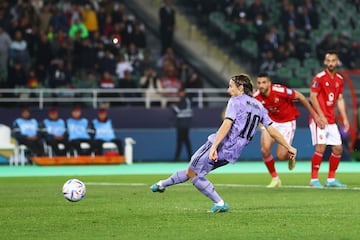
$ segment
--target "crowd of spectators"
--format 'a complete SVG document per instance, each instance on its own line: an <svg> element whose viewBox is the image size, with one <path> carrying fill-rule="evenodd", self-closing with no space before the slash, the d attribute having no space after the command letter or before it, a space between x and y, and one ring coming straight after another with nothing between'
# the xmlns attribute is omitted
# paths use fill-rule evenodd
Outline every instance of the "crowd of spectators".
<svg viewBox="0 0 360 240"><path fill-rule="evenodd" d="M74 1L66 0L20 0L16 1L4 0L0 4L0 78L1 88L101 88L109 89L116 88L146 88L150 86L146 81L140 79L149 77L148 71L152 71L152 75L159 83L151 86L155 88L180 87L194 87L193 80L195 75L198 82L197 87L202 86L202 81L192 68L190 75L184 75L182 66L186 62L176 56L171 46L167 48L164 54L153 52L152 47L147 45L147 33L144 23L131 14L121 0L115 1L78 0Z"/></svg>
<svg viewBox="0 0 360 240"><path fill-rule="evenodd" d="M254 41L257 53L253 62L252 68L253 72L267 72L271 75L275 75L277 69L286 66L286 61L291 58L297 59L302 63L305 59L314 58L321 64L323 59L324 52L330 49L338 50L343 69L351 69L359 67L358 59L360 55L359 40L351 32L359 28L355 16L346 11L352 8L354 12L359 13L359 0L343 1L287 0L276 1L272 0L267 1L259 0L229 0L225 1L207 0L194 1L179 1L178 5L186 5L201 11L203 16L200 20L208 19L212 13L222 13L225 19L225 23L221 23L219 28L232 31L223 31L222 35L226 36L233 42L228 45L234 47L233 52L238 45L246 54L248 45L240 45L244 41L249 40ZM230 38L235 32L235 39ZM215 36L219 40L219 33ZM219 18L215 18L215 23ZM210 28L214 26L210 24ZM219 26L215 24L215 28Z"/></svg>

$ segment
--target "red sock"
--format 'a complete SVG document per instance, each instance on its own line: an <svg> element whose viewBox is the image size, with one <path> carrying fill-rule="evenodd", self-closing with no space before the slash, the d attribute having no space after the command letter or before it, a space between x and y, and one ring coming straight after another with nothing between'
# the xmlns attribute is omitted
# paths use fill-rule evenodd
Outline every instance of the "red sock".
<svg viewBox="0 0 360 240"><path fill-rule="evenodd" d="M329 160L329 167L328 178L335 178L336 172L337 169L340 162L341 156L342 155L337 155L333 153L331 153Z"/></svg>
<svg viewBox="0 0 360 240"><path fill-rule="evenodd" d="M274 159L272 155L269 156L265 158L263 158L263 160L268 170L268 171L272 177L273 178L278 177L277 173L275 169L275 163Z"/></svg>
<svg viewBox="0 0 360 240"><path fill-rule="evenodd" d="M312 157L312 164L311 177L312 179L316 179L318 178L318 174L321 163L322 162L323 154L318 152L314 152L313 156Z"/></svg>

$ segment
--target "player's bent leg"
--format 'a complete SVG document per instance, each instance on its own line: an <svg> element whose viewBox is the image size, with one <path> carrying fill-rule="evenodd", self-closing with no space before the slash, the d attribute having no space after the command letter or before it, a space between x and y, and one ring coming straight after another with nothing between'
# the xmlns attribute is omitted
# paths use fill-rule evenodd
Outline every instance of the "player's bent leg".
<svg viewBox="0 0 360 240"><path fill-rule="evenodd" d="M208 180L204 177L200 177L196 176L190 180L192 181L194 186L203 194L212 200L214 203L212 207L208 212L213 213L228 212L230 207L227 203L225 203L215 190L213 184Z"/></svg>
<svg viewBox="0 0 360 240"><path fill-rule="evenodd" d="M153 192L164 192L166 187L169 186L182 183L188 180L189 178L187 175L187 170L180 170L171 175L170 177L164 180L160 180L160 181L152 185L150 188Z"/></svg>

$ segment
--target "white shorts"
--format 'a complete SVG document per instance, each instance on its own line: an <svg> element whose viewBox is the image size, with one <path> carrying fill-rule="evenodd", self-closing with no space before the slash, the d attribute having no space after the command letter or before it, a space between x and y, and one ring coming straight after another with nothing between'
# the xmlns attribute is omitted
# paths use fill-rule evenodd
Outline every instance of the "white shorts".
<svg viewBox="0 0 360 240"><path fill-rule="evenodd" d="M293 140L296 128L296 120L292 120L292 121L282 123L274 122L273 120L272 126L278 130L283 136L287 142L291 145ZM265 130L265 127L262 126L262 130Z"/></svg>
<svg viewBox="0 0 360 240"><path fill-rule="evenodd" d="M330 124L326 125L324 129L320 129L312 119L309 125L312 139L312 144L314 145L318 144L333 145L341 145L342 143L341 137L337 124Z"/></svg>

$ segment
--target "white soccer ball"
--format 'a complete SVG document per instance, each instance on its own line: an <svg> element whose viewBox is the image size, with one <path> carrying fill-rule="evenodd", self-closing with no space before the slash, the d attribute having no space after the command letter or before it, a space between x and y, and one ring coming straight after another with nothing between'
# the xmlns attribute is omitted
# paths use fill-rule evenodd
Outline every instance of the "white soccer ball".
<svg viewBox="0 0 360 240"><path fill-rule="evenodd" d="M69 201L73 202L77 202L84 198L86 194L86 188L85 184L81 181L77 179L68 179L63 186L62 191L64 197Z"/></svg>

